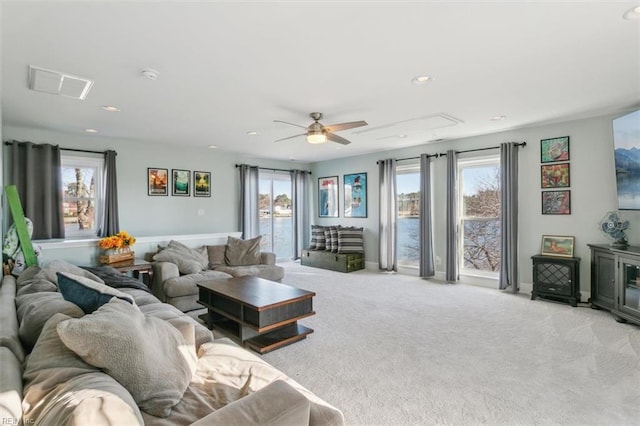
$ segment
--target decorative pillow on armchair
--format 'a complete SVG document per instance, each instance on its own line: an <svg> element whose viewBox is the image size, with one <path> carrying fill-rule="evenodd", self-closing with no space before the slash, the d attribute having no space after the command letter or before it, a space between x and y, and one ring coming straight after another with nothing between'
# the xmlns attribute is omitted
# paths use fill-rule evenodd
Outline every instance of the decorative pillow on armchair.
<svg viewBox="0 0 640 426"><path fill-rule="evenodd" d="M172 240L167 247L153 256L153 261L161 261L170 262L176 264L180 273L183 274L189 274L201 272L208 267L209 260L206 252L206 248L203 250L193 249L188 247L181 243Z"/></svg>
<svg viewBox="0 0 640 426"><path fill-rule="evenodd" d="M261 236L252 239L246 240L239 239L229 236L228 239L225 252L225 260L228 266L244 266L260 264L260 259L261 255L260 248Z"/></svg>

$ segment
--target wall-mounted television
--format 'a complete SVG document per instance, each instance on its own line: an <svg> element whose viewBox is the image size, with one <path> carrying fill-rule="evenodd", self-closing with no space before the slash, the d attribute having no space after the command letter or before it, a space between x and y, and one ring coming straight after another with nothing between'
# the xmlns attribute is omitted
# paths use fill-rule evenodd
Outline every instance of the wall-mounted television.
<svg viewBox="0 0 640 426"><path fill-rule="evenodd" d="M640 109L615 118L612 123L613 127L613 135L615 154L615 161L618 207L621 210L640 210Z"/></svg>

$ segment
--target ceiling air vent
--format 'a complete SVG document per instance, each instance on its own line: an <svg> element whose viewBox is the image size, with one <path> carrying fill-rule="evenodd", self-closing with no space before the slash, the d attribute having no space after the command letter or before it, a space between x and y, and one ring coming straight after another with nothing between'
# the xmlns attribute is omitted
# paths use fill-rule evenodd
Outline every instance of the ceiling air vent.
<svg viewBox="0 0 640 426"><path fill-rule="evenodd" d="M89 79L69 74L63 72L46 69L30 65L29 67L28 80L29 89L36 91L83 100L85 99L93 85L94 81Z"/></svg>

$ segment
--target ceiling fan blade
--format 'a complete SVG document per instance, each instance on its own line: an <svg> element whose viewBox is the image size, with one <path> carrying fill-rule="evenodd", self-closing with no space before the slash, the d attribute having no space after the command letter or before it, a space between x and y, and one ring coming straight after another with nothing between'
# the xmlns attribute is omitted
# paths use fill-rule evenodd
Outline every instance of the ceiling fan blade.
<svg viewBox="0 0 640 426"><path fill-rule="evenodd" d="M331 141L339 143L345 145L347 145L351 143L350 141L342 137L332 133L327 132L326 135L327 139Z"/></svg>
<svg viewBox="0 0 640 426"><path fill-rule="evenodd" d="M274 122L282 123L298 127L306 129L308 127L300 125L284 121L278 120L274 120Z"/></svg>
<svg viewBox="0 0 640 426"><path fill-rule="evenodd" d="M276 140L273 142L278 142L287 140L295 138L302 136L306 136L308 134L304 133L302 134L300 134L284 138Z"/></svg>
<svg viewBox="0 0 640 426"><path fill-rule="evenodd" d="M353 121L355 122L337 123L339 124L326 125L325 127L328 131L333 132L349 129L354 128L365 126L368 124L366 121Z"/></svg>

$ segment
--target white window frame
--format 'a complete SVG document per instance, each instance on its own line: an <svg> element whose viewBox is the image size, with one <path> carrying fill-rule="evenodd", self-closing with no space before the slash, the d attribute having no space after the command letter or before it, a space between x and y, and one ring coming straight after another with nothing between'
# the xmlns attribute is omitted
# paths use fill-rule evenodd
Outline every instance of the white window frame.
<svg viewBox="0 0 640 426"><path fill-rule="evenodd" d="M417 161L396 166L396 180L398 175L402 174L417 173L420 180L420 165ZM398 259L398 268L406 268L410 270L419 270L419 258L415 264L405 263L401 263L401 259ZM396 253L400 252L399 251L399 247L396 247ZM397 220L399 220L399 216L397 216ZM398 209L399 205L395 207ZM418 193L420 190L418 187ZM422 214L422 212L419 213Z"/></svg>
<svg viewBox="0 0 640 426"><path fill-rule="evenodd" d="M263 179L265 180L269 180L269 189L271 198L269 215L271 232L269 244L271 245L270 251L276 253L274 229L275 216L274 212L275 208L274 204L275 200L274 187L274 180L283 181L281 182L288 181L291 186L292 184L291 175L285 172L265 170L259 170L259 181ZM290 254L285 254L285 257L277 257L278 261L290 260L293 255L293 244L291 247L292 250ZM293 243L293 216L290 217L291 223L291 240ZM263 235L262 241L265 247L266 243L265 235ZM294 195L292 186L290 189L290 196Z"/></svg>
<svg viewBox="0 0 640 426"><path fill-rule="evenodd" d="M464 208L463 177L462 170L466 168L482 166L495 166L500 167L500 155L488 155L488 156L458 159L457 163L458 189L457 187L458 199L458 249L457 258L458 256L459 274L462 276L474 276L495 279L499 279L499 271L487 271L476 269L464 268L464 219L470 219L464 216Z"/></svg>
<svg viewBox="0 0 640 426"><path fill-rule="evenodd" d="M90 154L80 155L76 153L71 154L67 153L61 153L61 164L60 177L62 180L62 168L91 168L95 169L94 182L95 200L94 198L95 212L95 220L93 228L84 230L69 231L65 229L65 240L83 239L90 238L96 238L101 221L104 202L104 157L92 156ZM64 195L65 187L63 190L63 204L65 200Z"/></svg>

